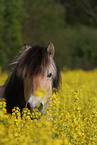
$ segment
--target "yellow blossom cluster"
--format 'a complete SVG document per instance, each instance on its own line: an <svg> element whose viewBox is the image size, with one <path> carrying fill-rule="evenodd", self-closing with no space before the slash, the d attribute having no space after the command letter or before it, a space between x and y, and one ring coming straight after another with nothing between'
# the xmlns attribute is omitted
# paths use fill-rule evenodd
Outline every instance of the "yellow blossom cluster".
<svg viewBox="0 0 97 145"><path fill-rule="evenodd" d="M26 145L60 145L96 145L97 143L97 71L96 69L92 71L73 70L75 71L73 71L61 72L62 80L62 85L58 92L54 93L50 98L50 100L49 104L47 108L45 108L45 111L42 115L37 109L33 109L32 113L26 108L23 109L22 113L20 113L20 109L17 107L13 108L12 113L13 114L7 114L6 109L5 110L6 104L4 100L0 100L0 144L5 145L9 144L12 145L19 145L17 144Z"/></svg>

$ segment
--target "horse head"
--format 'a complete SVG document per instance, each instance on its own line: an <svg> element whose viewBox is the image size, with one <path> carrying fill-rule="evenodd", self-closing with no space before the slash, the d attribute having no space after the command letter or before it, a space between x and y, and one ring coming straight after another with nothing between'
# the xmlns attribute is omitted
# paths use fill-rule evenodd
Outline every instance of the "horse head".
<svg viewBox="0 0 97 145"><path fill-rule="evenodd" d="M27 46L23 47L22 51L13 64L15 65L5 84L5 88L3 97L6 99L7 106L7 110L10 114L13 108L13 107L18 106L21 110L21 112L24 107L28 107L31 111L34 108L38 108L39 110L39 111L43 112L49 101L49 98L52 92L52 89L55 88L57 89L59 85L59 74L57 66L53 58L54 56L55 48L54 50L54 45L51 43L50 42L47 48L45 48L37 45L35 46L31 46L25 45ZM43 97L39 96L40 95L36 93L38 89L43 90L45 90L45 94Z"/></svg>

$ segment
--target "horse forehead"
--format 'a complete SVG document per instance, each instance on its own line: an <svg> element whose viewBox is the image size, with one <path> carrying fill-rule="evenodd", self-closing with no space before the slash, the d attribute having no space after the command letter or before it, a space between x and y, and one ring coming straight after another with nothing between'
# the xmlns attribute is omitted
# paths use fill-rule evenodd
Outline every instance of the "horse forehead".
<svg viewBox="0 0 97 145"><path fill-rule="evenodd" d="M44 81L45 83L47 79L47 75L43 74L45 75L40 75L42 74L38 75L34 77L33 78L33 85L40 86L38 85L44 84Z"/></svg>
<svg viewBox="0 0 97 145"><path fill-rule="evenodd" d="M37 90L37 88L48 89L48 87L52 84L52 80L51 78L48 82L47 75L41 76L43 75L40 75L33 78L33 91Z"/></svg>
<svg viewBox="0 0 97 145"><path fill-rule="evenodd" d="M33 77L33 86L35 84L39 84L39 83L44 77L43 76L39 74L39 75Z"/></svg>

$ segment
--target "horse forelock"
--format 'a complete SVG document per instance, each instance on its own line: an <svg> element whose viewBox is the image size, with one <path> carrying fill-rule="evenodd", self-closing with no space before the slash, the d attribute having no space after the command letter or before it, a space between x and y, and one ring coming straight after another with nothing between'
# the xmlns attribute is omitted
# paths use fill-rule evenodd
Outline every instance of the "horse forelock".
<svg viewBox="0 0 97 145"><path fill-rule="evenodd" d="M35 46L31 47L23 52L19 57L17 60L18 60L17 64L15 65L17 65L17 69L18 75L23 77L24 79L25 77L26 76L30 76L28 77L34 76L38 74L40 74L44 75L45 71L45 70L49 64L51 62L47 51L46 48L38 46Z"/></svg>

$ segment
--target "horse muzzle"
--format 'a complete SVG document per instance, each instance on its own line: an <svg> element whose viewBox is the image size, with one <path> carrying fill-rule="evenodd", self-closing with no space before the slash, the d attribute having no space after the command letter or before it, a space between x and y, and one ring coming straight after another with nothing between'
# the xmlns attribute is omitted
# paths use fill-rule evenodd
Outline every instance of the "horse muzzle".
<svg viewBox="0 0 97 145"><path fill-rule="evenodd" d="M42 114L44 110L44 103L42 99L40 98L42 97L31 96L33 95L31 95L26 105L27 108L32 112L33 112L33 108L37 108Z"/></svg>
<svg viewBox="0 0 97 145"><path fill-rule="evenodd" d="M31 106L29 102L27 103L27 107L32 113L33 111L32 112L33 108L37 108L42 114L43 111L43 104L41 102L40 105L37 107L35 107L31 108Z"/></svg>

